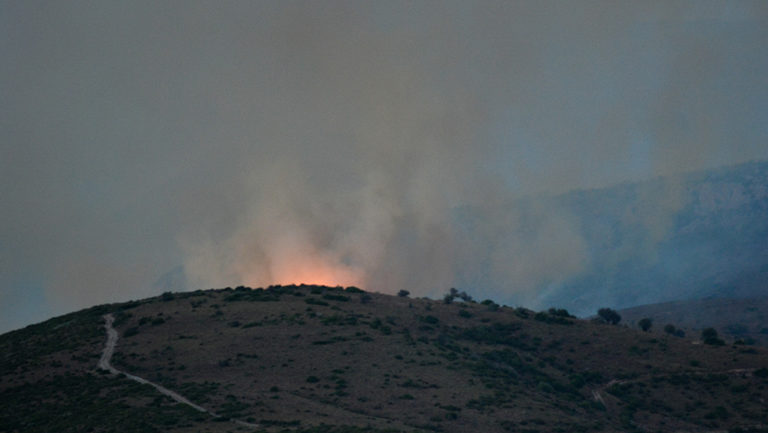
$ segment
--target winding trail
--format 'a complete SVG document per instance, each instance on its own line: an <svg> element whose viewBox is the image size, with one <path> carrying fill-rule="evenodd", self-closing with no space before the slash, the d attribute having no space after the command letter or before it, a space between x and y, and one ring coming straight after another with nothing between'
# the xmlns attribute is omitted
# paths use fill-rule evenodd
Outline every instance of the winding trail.
<svg viewBox="0 0 768 433"><path fill-rule="evenodd" d="M110 362L113 355L118 338L118 332L113 328L114 316L110 313L103 316L105 320L105 327L107 334L107 340L101 357L97 365L98 368L109 372L116 375L121 374L134 381L152 386L159 392L169 397L175 401L189 406L200 412L206 413L215 418L221 418L221 416L192 402L181 395L169 389L140 377L119 370L113 367ZM242 426L256 428L260 427L258 424L250 423L244 421L232 419L231 421Z"/></svg>

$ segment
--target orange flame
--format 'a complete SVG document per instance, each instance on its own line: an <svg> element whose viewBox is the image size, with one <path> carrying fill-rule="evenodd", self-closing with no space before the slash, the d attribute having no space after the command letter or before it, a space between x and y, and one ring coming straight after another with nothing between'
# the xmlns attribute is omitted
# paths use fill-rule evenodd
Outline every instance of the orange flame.
<svg viewBox="0 0 768 433"><path fill-rule="evenodd" d="M268 266L268 280L265 281L264 274L258 275L252 274L246 280L252 284L259 285L266 284L285 285L298 284L335 286L361 286L363 275L360 270L340 262L332 257L316 252L310 255L308 251L299 252L295 251L291 253L272 257ZM251 269L252 273L256 273L256 269Z"/></svg>

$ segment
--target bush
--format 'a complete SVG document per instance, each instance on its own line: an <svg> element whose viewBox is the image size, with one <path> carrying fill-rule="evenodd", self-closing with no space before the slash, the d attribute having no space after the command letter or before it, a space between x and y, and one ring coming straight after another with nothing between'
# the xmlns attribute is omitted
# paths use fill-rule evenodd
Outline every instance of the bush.
<svg viewBox="0 0 768 433"><path fill-rule="evenodd" d="M453 302L455 298L459 298L465 302L474 302L472 297L464 291L459 292L456 288L451 288L449 293L445 294L442 301L446 304L449 304Z"/></svg>
<svg viewBox="0 0 768 433"><path fill-rule="evenodd" d="M664 326L664 332L671 335L676 335L676 332L677 330L675 326L671 324L668 324Z"/></svg>
<svg viewBox="0 0 768 433"><path fill-rule="evenodd" d="M573 318L576 316L571 315L566 309L550 308L548 311L550 315L555 316L569 318Z"/></svg>
<svg viewBox="0 0 768 433"><path fill-rule="evenodd" d="M410 292L406 290L400 290L397 294L397 296L402 297L408 297L410 294Z"/></svg>
<svg viewBox="0 0 768 433"><path fill-rule="evenodd" d="M638 323L638 324L643 331L648 332L652 326L652 319L648 318L642 318Z"/></svg>
<svg viewBox="0 0 768 433"><path fill-rule="evenodd" d="M420 318L420 320L426 323L433 324L437 324L439 321L440 320L436 317L431 315L427 315Z"/></svg>
<svg viewBox="0 0 768 433"><path fill-rule="evenodd" d="M715 329L710 327L703 330L701 335L702 341L706 344L711 345L715 345L720 346L726 344L723 340L718 337L718 333Z"/></svg>
<svg viewBox="0 0 768 433"><path fill-rule="evenodd" d="M343 295L329 294L325 294L324 296L323 294L323 299L328 300L344 302L347 302L351 299L348 297Z"/></svg>
<svg viewBox="0 0 768 433"><path fill-rule="evenodd" d="M598 315L604 322L609 323L614 325L618 324L621 320L621 316L614 310L609 308L600 308L598 311Z"/></svg>
<svg viewBox="0 0 768 433"><path fill-rule="evenodd" d="M311 297L305 299L305 303L312 305L326 306L330 305L326 302L322 301L315 298L311 298Z"/></svg>

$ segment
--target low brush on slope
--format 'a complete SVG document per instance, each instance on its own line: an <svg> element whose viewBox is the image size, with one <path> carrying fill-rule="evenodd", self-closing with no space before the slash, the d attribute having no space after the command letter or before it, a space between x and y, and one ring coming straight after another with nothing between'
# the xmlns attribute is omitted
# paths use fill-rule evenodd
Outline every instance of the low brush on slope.
<svg viewBox="0 0 768 433"><path fill-rule="evenodd" d="M768 354L764 348L715 347L693 344L692 340L661 336L555 314L469 302L443 302L362 292L358 289L309 286L282 286L258 289L241 288L170 294L142 301L94 307L0 336L0 431L36 432L57 431L183 432L268 431L324 432L403 431L413 432L684 431L767 431ZM164 386L220 416L214 417L170 400L151 387L96 369L106 338L103 315L113 313L119 338L111 363L115 368ZM257 428L234 424L229 419L258 424Z"/></svg>

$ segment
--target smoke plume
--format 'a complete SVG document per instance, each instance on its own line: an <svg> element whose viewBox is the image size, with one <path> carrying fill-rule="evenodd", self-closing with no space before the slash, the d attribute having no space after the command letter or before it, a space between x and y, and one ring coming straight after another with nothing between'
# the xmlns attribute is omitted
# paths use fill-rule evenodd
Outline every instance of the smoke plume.
<svg viewBox="0 0 768 433"><path fill-rule="evenodd" d="M575 188L593 188L767 157L768 39L765 2L676 2L623 4L611 2L280 2L179 2L108 4L101 2L21 2L0 4L0 148L0 177L4 208L0 216L0 301L29 297L34 305L0 324L5 329L48 314L92 304L146 296L163 289L158 281L186 281L187 289L297 282L355 285L390 293L405 288L417 295L439 295L453 285L511 302L528 303L589 267L592 256L576 219L552 198ZM631 214L650 246L663 240L681 196L674 188L648 194L648 207ZM183 264L183 278L160 278ZM11 317L12 306L4 306L0 316Z"/></svg>

